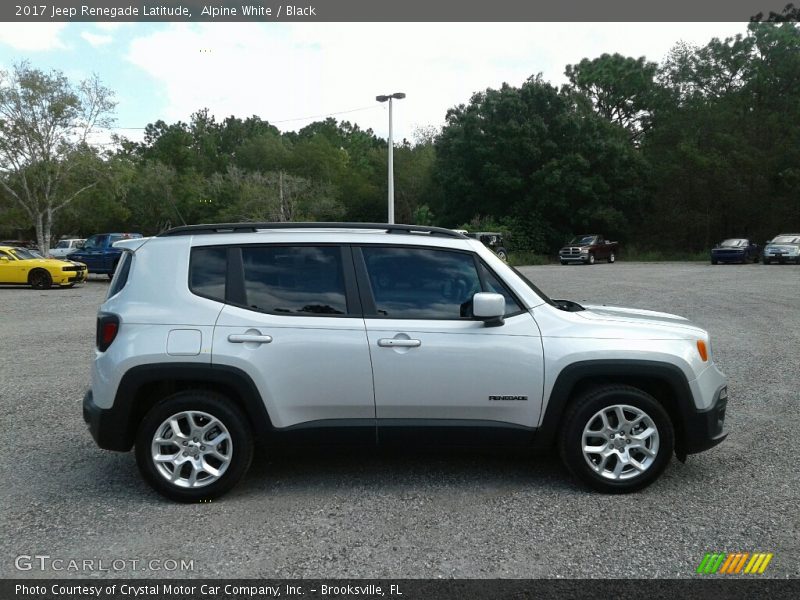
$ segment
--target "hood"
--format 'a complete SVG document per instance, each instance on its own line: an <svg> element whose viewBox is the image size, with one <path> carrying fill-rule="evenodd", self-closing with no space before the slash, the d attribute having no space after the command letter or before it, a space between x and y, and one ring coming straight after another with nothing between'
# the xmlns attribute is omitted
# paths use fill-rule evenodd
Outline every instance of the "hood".
<svg viewBox="0 0 800 600"><path fill-rule="evenodd" d="M673 314L647 310L599 305L583 305L586 310L574 314L593 321L609 321L633 324L639 324L680 330L687 335L696 336L704 333L702 329L692 323L686 318Z"/></svg>
<svg viewBox="0 0 800 600"><path fill-rule="evenodd" d="M764 249L769 249L789 251L793 251L799 248L800 244L789 244L784 243L780 244L767 244Z"/></svg>

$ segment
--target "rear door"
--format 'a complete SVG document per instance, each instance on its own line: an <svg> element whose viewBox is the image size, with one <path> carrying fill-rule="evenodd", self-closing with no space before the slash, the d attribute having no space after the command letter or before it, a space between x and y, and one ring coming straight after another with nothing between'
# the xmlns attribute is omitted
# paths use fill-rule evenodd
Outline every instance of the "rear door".
<svg viewBox="0 0 800 600"><path fill-rule="evenodd" d="M337 245L251 245L231 249L229 257L228 303L221 312L214 331L213 363L238 367L249 373L258 387L274 426L280 428L314 425L358 428L368 441L374 441L375 411L372 376L364 322L357 292L350 248ZM194 248L195 255L203 251Z"/></svg>
<svg viewBox="0 0 800 600"><path fill-rule="evenodd" d="M434 248L387 246L363 246L355 255L374 376L376 411L381 439L388 428L396 426L503 425L535 427L539 419L543 385L543 355L540 333L533 318L473 253ZM503 326L488 327L471 316L471 298L478 291L502 293L506 298L506 317Z"/></svg>

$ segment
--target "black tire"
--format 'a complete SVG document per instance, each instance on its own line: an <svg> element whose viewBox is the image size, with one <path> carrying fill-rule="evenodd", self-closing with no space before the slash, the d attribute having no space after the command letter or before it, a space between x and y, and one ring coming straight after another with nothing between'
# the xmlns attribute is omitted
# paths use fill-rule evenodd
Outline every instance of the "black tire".
<svg viewBox="0 0 800 600"><path fill-rule="evenodd" d="M562 264L560 265L567 265L568 263L569 262L563 260L559 262Z"/></svg>
<svg viewBox="0 0 800 600"><path fill-rule="evenodd" d="M499 259L500 258L503 262L507 262L508 258L507 253L505 249L501 247L497 249L496 253Z"/></svg>
<svg viewBox="0 0 800 600"><path fill-rule="evenodd" d="M608 263L611 264L615 263L616 259L615 254L614 252L611 252L608 257Z"/></svg>
<svg viewBox="0 0 800 600"><path fill-rule="evenodd" d="M589 253L588 258L587 264L594 265L596 261L595 256L593 253Z"/></svg>
<svg viewBox="0 0 800 600"><path fill-rule="evenodd" d="M762 258L762 264L766 265L770 264L770 260L766 258Z"/></svg>
<svg viewBox="0 0 800 600"><path fill-rule="evenodd" d="M561 457L568 470L587 486L604 493L628 493L643 489L657 479L670 461L674 448L674 428L669 416L661 404L650 395L635 387L623 385L611 385L591 390L572 403L564 417L558 444ZM593 423L597 414L603 409L616 405L632 407L644 413L652 422L658 435L658 446L652 461L644 471L627 479L609 479L599 474L589 464L589 460L583 451L583 429ZM633 451L638 455L645 456L642 451ZM631 451L627 447L623 447L626 453Z"/></svg>
<svg viewBox="0 0 800 600"><path fill-rule="evenodd" d="M718 261L713 259L711 259L711 264L713 265L717 265L718 263Z"/></svg>
<svg viewBox="0 0 800 600"><path fill-rule="evenodd" d="M28 281L32 288L39 290L49 289L52 285L52 277L45 269L33 269L28 276Z"/></svg>
<svg viewBox="0 0 800 600"><path fill-rule="evenodd" d="M139 470L150 485L163 496L178 502L198 502L218 497L230 490L244 476L250 465L253 455L253 436L250 425L240 409L226 396L213 392L197 390L189 390L174 394L160 401L149 410L142 421L137 432L135 452ZM167 480L166 476L157 470L151 454L151 445L156 433L168 418L184 411L196 411L205 413L217 419L227 429L231 439L230 460L227 468L217 480L201 487L191 488L181 487Z"/></svg>

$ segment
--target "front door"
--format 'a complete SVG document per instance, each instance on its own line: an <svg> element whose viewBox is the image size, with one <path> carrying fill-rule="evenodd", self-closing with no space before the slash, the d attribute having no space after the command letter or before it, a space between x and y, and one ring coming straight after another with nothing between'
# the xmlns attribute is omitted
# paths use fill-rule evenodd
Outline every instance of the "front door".
<svg viewBox="0 0 800 600"><path fill-rule="evenodd" d="M358 269L363 273L361 287L368 288L365 318L375 385L376 415L380 426L402 422L413 426L412 420L421 425L515 425L533 428L538 424L543 388L543 354L540 334L534 319L476 256L468 252L429 248L389 246L364 246L356 256ZM502 293L506 298L507 315L503 326L489 327L471 316L471 296L480 291Z"/></svg>

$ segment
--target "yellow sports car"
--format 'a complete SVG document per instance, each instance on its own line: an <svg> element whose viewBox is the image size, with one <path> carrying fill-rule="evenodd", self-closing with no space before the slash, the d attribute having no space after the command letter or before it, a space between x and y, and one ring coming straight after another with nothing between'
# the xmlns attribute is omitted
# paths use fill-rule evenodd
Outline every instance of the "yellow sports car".
<svg viewBox="0 0 800 600"><path fill-rule="evenodd" d="M8 246L0 246L0 284L27 284L36 289L49 289L53 284L64 287L71 287L86 280L88 276L88 270L86 265L78 262L44 258L36 252L25 248Z"/></svg>

